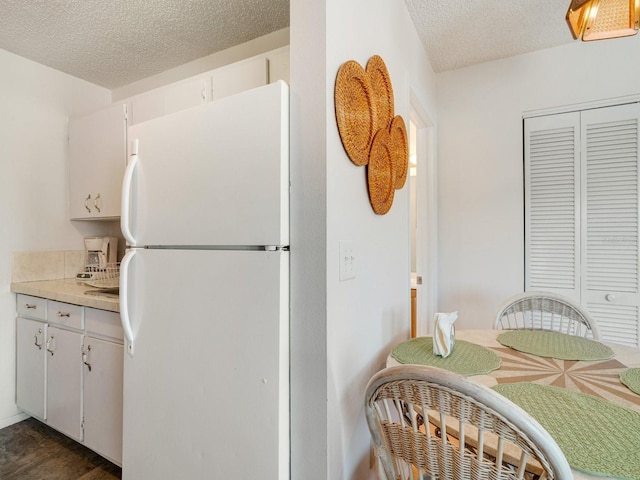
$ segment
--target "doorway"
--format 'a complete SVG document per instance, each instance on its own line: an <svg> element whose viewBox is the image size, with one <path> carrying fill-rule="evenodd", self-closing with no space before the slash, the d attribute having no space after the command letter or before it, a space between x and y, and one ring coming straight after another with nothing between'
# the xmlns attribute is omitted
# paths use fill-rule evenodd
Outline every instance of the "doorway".
<svg viewBox="0 0 640 480"><path fill-rule="evenodd" d="M412 90L410 101L409 144L410 233L411 271L411 337L428 335L432 327L431 322L437 310L437 176L435 154L434 126Z"/></svg>

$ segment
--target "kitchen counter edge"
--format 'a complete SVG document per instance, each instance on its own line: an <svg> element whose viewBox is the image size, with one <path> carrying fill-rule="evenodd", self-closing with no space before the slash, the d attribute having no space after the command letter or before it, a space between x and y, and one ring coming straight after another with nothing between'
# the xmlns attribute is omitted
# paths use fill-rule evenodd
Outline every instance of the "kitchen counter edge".
<svg viewBox="0 0 640 480"><path fill-rule="evenodd" d="M12 283L11 286L11 292L19 294L24 294L77 305L115 312L119 312L119 298L96 295L88 295L84 292L91 290L97 290L72 278L63 279Z"/></svg>

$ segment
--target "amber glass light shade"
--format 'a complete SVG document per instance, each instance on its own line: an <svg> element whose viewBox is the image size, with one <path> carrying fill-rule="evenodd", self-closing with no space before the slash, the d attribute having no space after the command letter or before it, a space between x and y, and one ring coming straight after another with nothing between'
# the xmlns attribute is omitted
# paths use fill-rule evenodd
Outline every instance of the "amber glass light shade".
<svg viewBox="0 0 640 480"><path fill-rule="evenodd" d="M640 20L640 0L572 0L566 16L567 23L574 38L578 40L581 36L583 41L587 41L612 38L635 35L638 31Z"/></svg>

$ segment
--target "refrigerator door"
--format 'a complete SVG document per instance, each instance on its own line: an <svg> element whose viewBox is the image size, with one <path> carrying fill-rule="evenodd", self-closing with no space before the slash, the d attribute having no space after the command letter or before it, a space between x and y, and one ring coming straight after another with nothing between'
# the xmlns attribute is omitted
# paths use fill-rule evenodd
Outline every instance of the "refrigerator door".
<svg viewBox="0 0 640 480"><path fill-rule="evenodd" d="M228 245L288 245L289 159L288 145L289 127L288 86L281 81L132 126L128 131L133 153L124 176L121 224L127 243L136 246L161 245L183 246Z"/></svg>
<svg viewBox="0 0 640 480"><path fill-rule="evenodd" d="M121 306L128 310L135 347L134 356L125 354L124 379L123 479L215 479L248 478L289 479L289 421L288 252L134 249L136 252L127 267L129 304Z"/></svg>

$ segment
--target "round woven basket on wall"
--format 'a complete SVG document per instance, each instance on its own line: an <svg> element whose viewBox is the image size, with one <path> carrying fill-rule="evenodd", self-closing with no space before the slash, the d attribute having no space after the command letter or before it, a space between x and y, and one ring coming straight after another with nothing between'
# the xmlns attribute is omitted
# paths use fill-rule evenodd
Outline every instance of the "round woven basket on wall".
<svg viewBox="0 0 640 480"><path fill-rule="evenodd" d="M393 157L393 146L390 135L386 129L380 129L374 138L370 153L369 161L367 169L367 179L370 202L375 213L381 215L386 214L392 206L395 190L396 168L396 164Z"/></svg>
<svg viewBox="0 0 640 480"><path fill-rule="evenodd" d="M408 141L405 123L401 116L395 116L391 122L390 133L393 159L396 166L395 189L400 189L404 187L407 178L408 168Z"/></svg>
<svg viewBox="0 0 640 480"><path fill-rule="evenodd" d="M374 55L368 61L365 69L358 63L352 60L345 62L338 71L335 88L335 111L340 138L348 156L355 165L367 167L367 184L371 204L376 214L383 215L389 211L393 202L395 189L401 189L405 185L408 171L408 139L405 122L402 117L394 114L394 94L389 74L386 65L380 56Z"/></svg>
<svg viewBox="0 0 640 480"><path fill-rule="evenodd" d="M380 129L388 129L394 116L394 97L392 85L386 65L382 58L377 55L373 55L368 61L366 67L366 71L368 75L373 89L374 97L377 113L377 122L376 131Z"/></svg>
<svg viewBox="0 0 640 480"><path fill-rule="evenodd" d="M374 98L374 92L368 75L361 65L354 61L348 61L340 67L336 80L335 91L335 105L336 117L341 140L347 154L353 163L359 166L367 165L371 146L378 124L376 102Z"/></svg>

